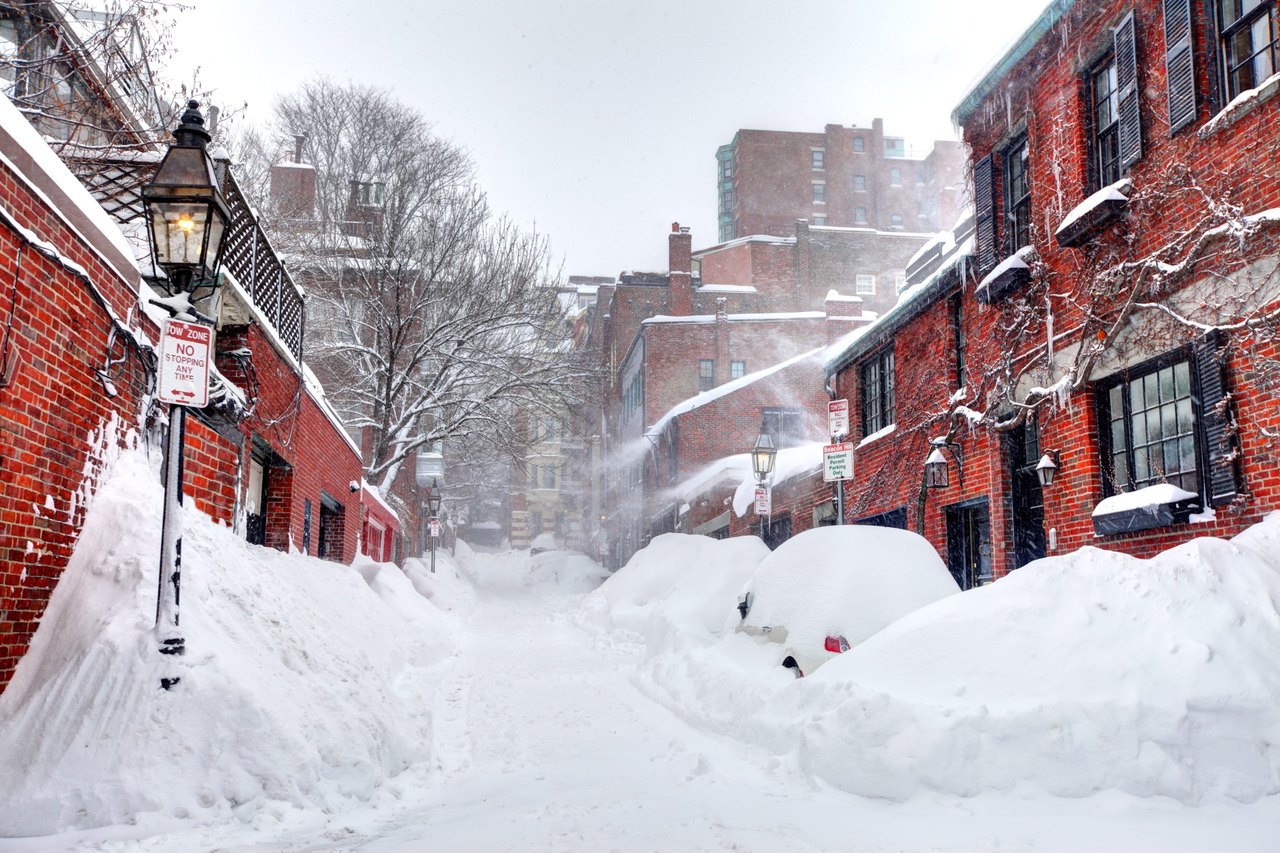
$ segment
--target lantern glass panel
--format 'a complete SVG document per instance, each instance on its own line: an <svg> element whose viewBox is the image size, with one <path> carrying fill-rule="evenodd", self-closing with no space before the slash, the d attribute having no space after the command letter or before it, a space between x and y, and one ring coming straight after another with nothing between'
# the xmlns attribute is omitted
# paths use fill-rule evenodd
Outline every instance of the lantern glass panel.
<svg viewBox="0 0 1280 853"><path fill-rule="evenodd" d="M152 204L149 208L151 227L157 251L157 262L162 266L171 264L196 265L203 262L206 237L210 231L210 207L207 203L165 202Z"/></svg>
<svg viewBox="0 0 1280 853"><path fill-rule="evenodd" d="M946 460L938 453L939 459L932 458L925 464L926 485L931 488L945 488L949 486L949 469Z"/></svg>

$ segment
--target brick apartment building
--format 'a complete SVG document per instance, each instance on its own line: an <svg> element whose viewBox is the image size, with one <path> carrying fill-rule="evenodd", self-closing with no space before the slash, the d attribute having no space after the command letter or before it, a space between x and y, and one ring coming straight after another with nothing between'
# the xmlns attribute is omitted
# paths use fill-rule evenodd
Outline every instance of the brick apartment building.
<svg viewBox="0 0 1280 853"><path fill-rule="evenodd" d="M1190 2L1186 0L1055 0L954 112L971 152L975 214L971 236L959 234L922 249L903 300L862 334L838 346L827 365L828 382L852 406L857 453L847 519L919 529L934 543L964 587L998 578L1031 560L1091 545L1144 556L1199 535L1232 535L1280 506L1280 327L1280 111L1276 3ZM929 457L946 462L947 484L927 488L923 464ZM1036 469L1056 464L1056 478L1042 487Z"/></svg>
<svg viewBox="0 0 1280 853"><path fill-rule="evenodd" d="M606 543L609 564L620 565L657 533L672 529L676 521L657 494L668 487L666 475L659 476L650 426L682 402L823 345L871 319L857 297L825 293L818 310L777 311L795 291L791 281L753 285L712 285L694 279L690 233L676 224L668 239L670 273L625 273L612 285L601 285L584 341L605 369L599 408L586 421L597 425L601 439L600 466L590 480L601 507L601 527L588 533L588 540ZM714 452L734 453L749 445L760 431L759 410L749 428L724 430ZM774 405L787 406L786 397L780 394ZM922 238L907 247L913 252Z"/></svg>
<svg viewBox="0 0 1280 853"><path fill-rule="evenodd" d="M904 138L885 136L882 119L874 119L871 129L828 124L821 133L740 129L731 143L719 147L716 156L720 243L755 235L789 236L797 219L804 219L816 226L859 227L932 233L954 225L963 188L963 149L957 142L939 141L925 154L907 149Z"/></svg>

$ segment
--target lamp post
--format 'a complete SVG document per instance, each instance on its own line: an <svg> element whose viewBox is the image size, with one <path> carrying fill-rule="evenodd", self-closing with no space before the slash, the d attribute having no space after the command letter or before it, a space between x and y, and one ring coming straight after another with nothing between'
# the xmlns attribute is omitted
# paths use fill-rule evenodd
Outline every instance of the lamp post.
<svg viewBox="0 0 1280 853"><path fill-rule="evenodd" d="M434 479L427 495L427 501L430 514L430 545L431 557L430 570L434 574L436 570L436 545L438 537L439 511L443 495L443 488Z"/></svg>
<svg viewBox="0 0 1280 853"><path fill-rule="evenodd" d="M216 176L205 146L211 138L195 100L189 101L173 134L174 139L153 180L141 189L150 243L154 263L166 273L169 298L160 304L175 315L208 321L190 303L193 292L200 287L216 288L216 272L223 239L231 214L219 190ZM162 528L160 573L158 584L156 627L161 654L184 655L185 643L180 626L180 595L182 552L183 466L186 406L169 399L169 421L165 471L165 501ZM180 680L162 677L161 686L168 690Z"/></svg>
<svg viewBox="0 0 1280 853"><path fill-rule="evenodd" d="M767 489L767 482L773 471L776 459L777 449L770 434L763 427L751 452L752 468L756 478L759 488ZM759 515L759 535L763 542L766 536L766 528L764 514Z"/></svg>
<svg viewBox="0 0 1280 853"><path fill-rule="evenodd" d="M435 549L435 538L432 534L431 521L435 519L438 510L444 477L443 441L436 441L430 450L419 453L416 462L415 479L426 505L427 515L421 522L421 542L423 549L422 553L426 554L428 538L430 542L432 569L434 573Z"/></svg>

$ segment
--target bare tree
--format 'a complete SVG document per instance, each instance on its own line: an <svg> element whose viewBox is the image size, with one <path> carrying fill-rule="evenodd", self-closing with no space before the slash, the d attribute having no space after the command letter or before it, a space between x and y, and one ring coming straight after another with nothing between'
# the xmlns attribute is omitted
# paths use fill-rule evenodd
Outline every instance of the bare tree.
<svg viewBox="0 0 1280 853"><path fill-rule="evenodd" d="M372 432L372 449L366 461L368 478L388 492L408 454L441 438L450 441L451 459L462 464L458 452L478 458L499 455L521 462L529 437L516 426L520 414L557 412L575 404L584 364L570 346L546 239L493 215L463 150L433 134L421 116L381 91L320 80L278 103L276 137L285 145L288 136L305 136L304 151L316 171L317 198L313 217L276 210L274 222L309 292L308 355L347 424Z"/></svg>

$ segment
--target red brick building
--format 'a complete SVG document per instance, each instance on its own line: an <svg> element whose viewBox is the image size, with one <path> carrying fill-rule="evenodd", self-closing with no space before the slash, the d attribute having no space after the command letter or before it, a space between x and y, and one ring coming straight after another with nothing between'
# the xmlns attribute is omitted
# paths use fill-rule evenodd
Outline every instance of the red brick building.
<svg viewBox="0 0 1280 853"><path fill-rule="evenodd" d="M0 687L8 683L74 547L102 456L131 431L142 441L163 446L164 408L153 397L159 310L148 303L153 293L134 259L147 253L120 230L140 237L138 191L159 158L135 157L125 162L97 162L88 173L93 187L112 208L109 214L7 101L0 101L0 255L12 279L0 345ZM361 523L359 455L302 361L302 299L237 190L233 177L223 168L222 181L234 215L224 242L223 287L202 308L218 320L210 406L187 418L185 490L195 507L263 544L349 563L356 553Z"/></svg>
<svg viewBox="0 0 1280 853"><path fill-rule="evenodd" d="M596 348L606 373L599 414L587 420L599 423L602 449L600 471L592 483L601 493L603 529L611 564L620 565L654 535L674 528L675 519L656 494L666 487L668 474L658 475L649 428L680 402L824 345L872 319L859 298L825 292L817 310L777 311L778 299L768 286L739 285L715 286L696 281L692 275L691 236L677 225L669 237L669 274L623 274L613 286L601 286L585 345ZM707 452L732 453L750 446L759 431L758 411L745 431L725 426L720 438ZM801 409L811 404L803 394L779 395L778 400L802 398Z"/></svg>
<svg viewBox="0 0 1280 853"><path fill-rule="evenodd" d="M882 119L874 119L871 129L828 124L821 133L739 129L732 142L719 148L716 154L720 243L752 235L790 236L796 220L803 219L816 226L858 227L933 233L954 223L963 186L963 150L957 142L939 141L927 152L910 151L901 137L885 136Z"/></svg>
<svg viewBox="0 0 1280 853"><path fill-rule="evenodd" d="M864 310L880 314L892 307L905 284L907 267L918 250L933 237L933 232L816 226L802 220L793 223L790 237L752 236L712 246L693 253L693 267L697 274L695 302L703 306L715 295L736 296L750 302L755 311L822 310L831 291L861 299Z"/></svg>
<svg viewBox="0 0 1280 853"><path fill-rule="evenodd" d="M826 368L837 396L850 400L858 448L847 518L922 529L965 587L997 578L1034 558L1092 545L1145 556L1197 535L1231 535L1280 506L1280 328L1280 105L1277 66L1277 3L1263 2L1240 14L1236 4L1182 0L1123 2L1056 0L955 110L971 152L975 217L971 240L944 240L922 252L904 300L867 331L836 349ZM929 457L946 462L948 484L926 488L924 462ZM1052 463L1057 477L1042 488L1036 470Z"/></svg>

